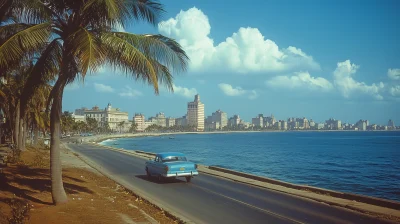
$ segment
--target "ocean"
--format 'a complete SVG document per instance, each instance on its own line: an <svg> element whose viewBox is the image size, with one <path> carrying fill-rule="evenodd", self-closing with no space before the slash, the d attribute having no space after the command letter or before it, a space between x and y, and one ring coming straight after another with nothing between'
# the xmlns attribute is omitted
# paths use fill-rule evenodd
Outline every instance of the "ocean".
<svg viewBox="0 0 400 224"><path fill-rule="evenodd" d="M189 134L105 140L102 144L131 150L140 150L150 152L160 152L175 151L185 153L190 161L206 165L213 165L293 183L314 186L343 192L347 192L400 201L400 132L310 132L260 132L217 134Z"/></svg>

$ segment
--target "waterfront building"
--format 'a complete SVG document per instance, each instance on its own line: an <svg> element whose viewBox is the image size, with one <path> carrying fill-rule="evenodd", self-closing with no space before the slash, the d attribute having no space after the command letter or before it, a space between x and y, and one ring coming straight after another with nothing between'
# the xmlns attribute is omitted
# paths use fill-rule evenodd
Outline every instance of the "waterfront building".
<svg viewBox="0 0 400 224"><path fill-rule="evenodd" d="M387 124L388 128L389 129L396 129L394 121L390 119L388 122L388 126Z"/></svg>
<svg viewBox="0 0 400 224"><path fill-rule="evenodd" d="M253 118L252 119L252 125L255 127L264 127L264 119L263 114L259 114L257 117Z"/></svg>
<svg viewBox="0 0 400 224"><path fill-rule="evenodd" d="M176 119L171 117L167 117L169 118L166 118L166 127L170 127L175 126L176 122Z"/></svg>
<svg viewBox="0 0 400 224"><path fill-rule="evenodd" d="M368 121L366 120L360 120L356 123L356 127L359 129L357 130L364 131L366 130L368 125L367 126Z"/></svg>
<svg viewBox="0 0 400 224"><path fill-rule="evenodd" d="M240 120L240 123L238 125L239 128L247 129L251 127L253 125L249 122L247 122L243 120Z"/></svg>
<svg viewBox="0 0 400 224"><path fill-rule="evenodd" d="M273 114L270 115L272 116L267 117L263 117L263 126L266 127L274 127L274 126L276 122L275 118Z"/></svg>
<svg viewBox="0 0 400 224"><path fill-rule="evenodd" d="M101 109L97 106L92 107L92 109L88 109L84 107L80 109L76 109L75 112L75 116L84 116L84 119L86 122L87 118L91 118L95 119L98 123L100 127L102 127L107 123L112 131L128 131L130 127L129 119L128 116L128 112L123 112L122 110L121 112L119 108L113 108L110 103L109 103L105 109Z"/></svg>
<svg viewBox="0 0 400 224"><path fill-rule="evenodd" d="M151 122L154 124L155 124L162 127L167 127L165 114L161 112L155 115L157 116L154 117L150 117L149 120Z"/></svg>
<svg viewBox="0 0 400 224"><path fill-rule="evenodd" d="M280 129L283 130L287 130L288 129L287 122L283 120L281 120L279 121L280 125Z"/></svg>
<svg viewBox="0 0 400 224"><path fill-rule="evenodd" d="M83 115L79 115L72 113L72 115L71 115L75 122L85 122L85 116Z"/></svg>
<svg viewBox="0 0 400 224"><path fill-rule="evenodd" d="M316 129L319 130L321 130L325 128L325 124L323 123L317 123L316 125Z"/></svg>
<svg viewBox="0 0 400 224"><path fill-rule="evenodd" d="M228 122L227 113L224 112L220 110L215 111L217 112L212 113L212 115L207 117L207 120L206 118L205 122L210 124L214 122L218 122L220 124L219 126L221 129L227 126Z"/></svg>
<svg viewBox="0 0 400 224"><path fill-rule="evenodd" d="M229 119L228 124L229 127L235 127L239 126L241 120L239 115L235 115Z"/></svg>
<svg viewBox="0 0 400 224"><path fill-rule="evenodd" d="M180 118L176 118L175 121L175 125L178 126L187 126L187 121L186 116L184 116Z"/></svg>
<svg viewBox="0 0 400 224"><path fill-rule="evenodd" d="M341 120L335 120L334 123L334 130L342 130L342 127Z"/></svg>
<svg viewBox="0 0 400 224"><path fill-rule="evenodd" d="M204 104L200 101L200 97L197 93L193 102L189 102L187 106L187 125L195 127L196 131L204 131Z"/></svg>
<svg viewBox="0 0 400 224"><path fill-rule="evenodd" d="M315 129L315 123L311 118L309 122L310 129Z"/></svg>
<svg viewBox="0 0 400 224"><path fill-rule="evenodd" d="M133 122L137 125L137 127L136 131L141 132L142 132L147 128L145 124L145 117L144 115L140 113L136 113L133 118Z"/></svg>
<svg viewBox="0 0 400 224"><path fill-rule="evenodd" d="M208 131L212 131L219 130L221 127L220 122L206 122L205 125L205 130Z"/></svg>

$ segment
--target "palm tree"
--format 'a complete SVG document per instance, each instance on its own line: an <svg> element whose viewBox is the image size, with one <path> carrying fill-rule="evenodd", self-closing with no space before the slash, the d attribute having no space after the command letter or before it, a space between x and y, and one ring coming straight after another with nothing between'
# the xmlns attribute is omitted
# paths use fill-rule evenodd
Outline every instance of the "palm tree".
<svg viewBox="0 0 400 224"><path fill-rule="evenodd" d="M20 0L16 1L2 0L10 2L9 11L16 22L3 25L1 32L11 35L6 35L0 46L0 68L6 68L12 65L21 58L24 52L35 52L40 51L40 55L37 59L28 79L29 86L24 89L21 99L21 111L25 111L26 104L37 88L47 82L53 73L58 76L50 94L49 101L51 105L50 119L51 145L51 170L52 196L54 204L65 203L67 199L63 185L59 146L60 124L62 108L62 99L64 87L78 79L83 79L88 71L95 72L103 65L109 65L124 72L137 80L141 80L153 86L155 93L158 94L158 84L165 84L168 89L173 90L173 73L186 70L188 57L177 42L161 35L141 35L115 31L115 26L120 25L125 26L133 20L143 20L154 25L158 23L160 16L164 11L162 4L151 0L94 0L70 1L48 0Z"/></svg>

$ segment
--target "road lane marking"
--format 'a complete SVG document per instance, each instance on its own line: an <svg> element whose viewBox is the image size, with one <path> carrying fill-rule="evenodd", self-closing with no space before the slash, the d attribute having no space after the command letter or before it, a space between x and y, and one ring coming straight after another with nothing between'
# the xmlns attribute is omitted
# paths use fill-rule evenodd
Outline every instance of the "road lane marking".
<svg viewBox="0 0 400 224"><path fill-rule="evenodd" d="M198 188L199 188L203 190L217 195L228 199L236 202L247 206L261 211L284 220L290 221L294 223L301 224L305 224L305 223L288 217L284 216L281 215L265 209L261 208L258 207L247 203L231 197L221 194L203 187L202 187L195 185L191 185Z"/></svg>

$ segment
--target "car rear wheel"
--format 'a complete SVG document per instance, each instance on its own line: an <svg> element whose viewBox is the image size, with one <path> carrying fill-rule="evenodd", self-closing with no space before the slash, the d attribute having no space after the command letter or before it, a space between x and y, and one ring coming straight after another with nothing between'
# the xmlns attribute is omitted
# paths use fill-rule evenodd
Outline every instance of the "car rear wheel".
<svg viewBox="0 0 400 224"><path fill-rule="evenodd" d="M191 182L191 178L193 177L189 176L188 176L187 175L186 180L188 183Z"/></svg>

